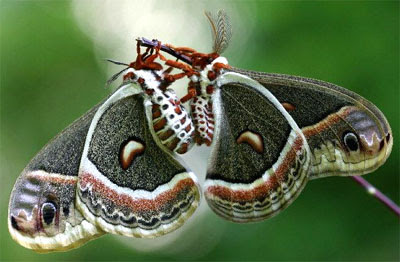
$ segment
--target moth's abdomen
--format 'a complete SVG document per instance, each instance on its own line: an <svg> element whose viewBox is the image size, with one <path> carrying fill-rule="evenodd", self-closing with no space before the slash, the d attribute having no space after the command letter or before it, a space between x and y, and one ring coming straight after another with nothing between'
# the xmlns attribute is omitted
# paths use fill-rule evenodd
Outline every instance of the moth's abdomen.
<svg viewBox="0 0 400 262"><path fill-rule="evenodd" d="M220 56L203 68L199 75L194 75L190 78L191 80L189 85L188 92L192 94L192 98L190 103L191 107L191 113L195 128L195 135L194 135L196 144L200 145L205 144L210 147L214 134L214 116L212 107L213 103L212 98L218 86L218 77L223 73L222 69L228 67L228 61L223 57Z"/></svg>
<svg viewBox="0 0 400 262"><path fill-rule="evenodd" d="M192 144L192 138L194 131L194 127L190 117L179 101L175 93L171 90L167 90L164 92L157 90L151 95L152 107L152 122L154 131L160 142L170 150L179 154L186 153L190 148Z"/></svg>
<svg viewBox="0 0 400 262"><path fill-rule="evenodd" d="M214 116L212 110L212 104L209 97L203 96L198 96L193 98L191 102L191 107L193 120L195 128L195 132L194 137L195 137L195 141L198 145L205 144L210 147L213 138L214 128Z"/></svg>

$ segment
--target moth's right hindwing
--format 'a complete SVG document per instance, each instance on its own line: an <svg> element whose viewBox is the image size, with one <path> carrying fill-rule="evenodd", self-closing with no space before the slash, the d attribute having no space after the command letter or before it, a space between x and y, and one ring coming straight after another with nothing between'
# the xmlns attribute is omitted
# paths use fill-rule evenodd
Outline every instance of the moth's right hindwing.
<svg viewBox="0 0 400 262"><path fill-rule="evenodd" d="M271 94L255 81L242 75L234 73L227 73L222 75L217 82L219 88L214 96L213 103L216 126L214 140L214 146L209 164L205 186L205 196L210 207L218 214L227 219L237 222L246 222L262 220L276 214L290 204L300 193L307 181L307 175L310 158L308 145L301 131L291 117Z"/></svg>
<svg viewBox="0 0 400 262"><path fill-rule="evenodd" d="M113 94L97 111L90 126L86 140L79 171L79 178L77 192L77 203L85 218L105 231L111 233L140 237L153 237L165 234L178 228L194 211L198 205L200 196L195 176L189 171L167 151L156 143L150 127L148 111L143 104L149 104L146 96L140 93L135 92L131 85L126 85Z"/></svg>
<svg viewBox="0 0 400 262"><path fill-rule="evenodd" d="M339 86L318 80L301 77L287 75L256 72L234 68L232 70L256 80L273 94L282 104L286 106L290 114L301 129L307 140L312 153L312 166L310 170L310 178L317 178L334 175L344 176L365 174L373 171L383 164L390 154L393 143L391 128L382 112L373 104L357 94Z"/></svg>

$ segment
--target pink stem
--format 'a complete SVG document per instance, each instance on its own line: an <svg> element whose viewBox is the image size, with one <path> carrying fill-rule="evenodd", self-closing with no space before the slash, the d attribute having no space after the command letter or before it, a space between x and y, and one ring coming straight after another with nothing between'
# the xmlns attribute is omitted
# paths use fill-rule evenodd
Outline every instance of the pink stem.
<svg viewBox="0 0 400 262"><path fill-rule="evenodd" d="M400 207L389 198L376 188L372 185L366 180L360 176L351 176L355 181L367 190L367 192L376 198L384 204L392 211L398 216L400 217Z"/></svg>

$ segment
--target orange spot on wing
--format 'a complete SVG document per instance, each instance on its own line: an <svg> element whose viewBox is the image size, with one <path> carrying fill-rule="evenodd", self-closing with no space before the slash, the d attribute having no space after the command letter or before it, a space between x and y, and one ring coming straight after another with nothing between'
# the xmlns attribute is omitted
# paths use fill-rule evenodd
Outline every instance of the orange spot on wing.
<svg viewBox="0 0 400 262"><path fill-rule="evenodd" d="M296 108L293 104L285 102L284 102L282 103L281 103L284 108L288 111L290 112L295 110Z"/></svg>

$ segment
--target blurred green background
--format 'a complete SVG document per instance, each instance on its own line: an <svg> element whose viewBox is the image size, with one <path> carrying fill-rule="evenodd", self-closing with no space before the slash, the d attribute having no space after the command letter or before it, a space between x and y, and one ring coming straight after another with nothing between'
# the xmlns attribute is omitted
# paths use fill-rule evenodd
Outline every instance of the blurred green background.
<svg viewBox="0 0 400 262"><path fill-rule="evenodd" d="M105 236L73 251L40 255L20 246L11 239L7 229L7 210L9 194L17 177L27 163L44 144L75 119L106 96L111 91L104 88L104 83L110 75L100 57L110 57L110 50L95 42L77 22L69 1L4 1L0 2L0 41L1 128L1 148L0 259L23 261L98 260L365 260L399 260L399 219L348 178L329 178L310 181L301 195L289 208L277 216L261 223L241 225L227 222L206 210L201 219L197 218L176 237L162 247L152 247L158 240L134 240ZM157 14L163 13L174 18L184 11L198 20L198 25L208 30L208 25L202 14L204 7L212 11L222 7L237 13L233 22L234 38L225 55L233 66L255 70L305 76L332 82L357 92L377 105L386 116L393 130L394 144L392 155L379 170L364 177L399 203L399 72L399 1L318 1L312 2L292 1L249 1L203 2L199 5L181 1L157 2ZM185 31L176 32L176 28L170 27L178 36L179 44L185 43ZM144 28L156 13L149 13L149 20L141 19L135 22ZM119 1L114 1L115 20L121 19L119 7ZM131 41L134 47L133 35L120 35L125 42ZM207 36L206 46L202 51L210 50ZM98 28L96 34L109 34ZM136 4L137 12L141 12L141 5ZM95 1L99 9L103 2ZM134 248L147 245L151 248ZM184 27L185 20L178 28ZM120 59L126 61L134 57Z"/></svg>

